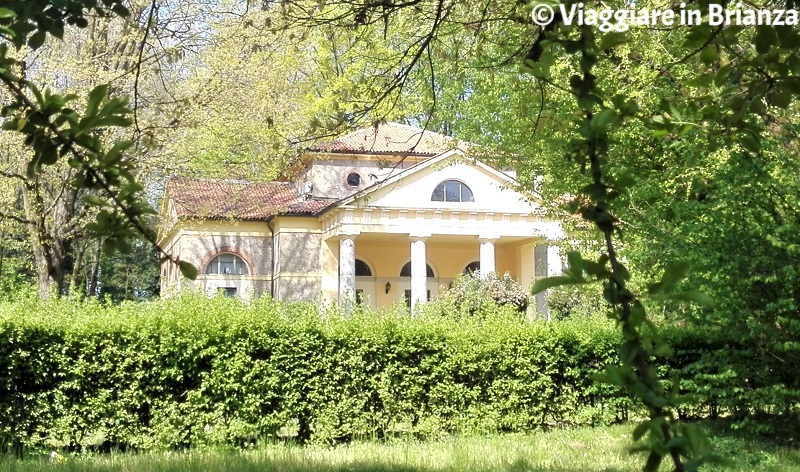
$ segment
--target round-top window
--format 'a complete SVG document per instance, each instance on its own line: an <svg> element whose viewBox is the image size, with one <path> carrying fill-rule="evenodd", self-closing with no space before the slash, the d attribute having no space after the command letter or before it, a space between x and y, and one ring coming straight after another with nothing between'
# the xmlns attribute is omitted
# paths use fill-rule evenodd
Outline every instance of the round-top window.
<svg viewBox="0 0 800 472"><path fill-rule="evenodd" d="M354 173L350 173L347 177L347 184L351 186L352 187L356 187L360 185L361 183L361 178L360 174L353 172Z"/></svg>

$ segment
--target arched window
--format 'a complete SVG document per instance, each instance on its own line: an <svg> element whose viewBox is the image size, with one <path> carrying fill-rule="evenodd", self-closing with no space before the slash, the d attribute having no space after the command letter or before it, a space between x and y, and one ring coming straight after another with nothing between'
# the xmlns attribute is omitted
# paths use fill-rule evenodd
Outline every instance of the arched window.
<svg viewBox="0 0 800 472"><path fill-rule="evenodd" d="M478 261L474 261L472 262L466 266L463 272L464 274L468 274L476 272L479 272L480 268L480 262Z"/></svg>
<svg viewBox="0 0 800 472"><path fill-rule="evenodd" d="M432 194L431 201L452 202L474 202L474 196L470 188L465 184L457 180L446 180L437 185Z"/></svg>
<svg viewBox="0 0 800 472"><path fill-rule="evenodd" d="M250 275L247 266L242 258L233 254L225 253L215 257L206 265L205 272L206 275Z"/></svg>
<svg viewBox="0 0 800 472"><path fill-rule="evenodd" d="M373 275L371 270L367 264L363 261L359 259L355 259L355 276L363 276L370 277Z"/></svg>
<svg viewBox="0 0 800 472"><path fill-rule="evenodd" d="M411 275L411 262L408 262L408 263L404 265L400 272L400 277L410 277ZM426 265L426 277L434 277L434 274L432 269L427 263Z"/></svg>

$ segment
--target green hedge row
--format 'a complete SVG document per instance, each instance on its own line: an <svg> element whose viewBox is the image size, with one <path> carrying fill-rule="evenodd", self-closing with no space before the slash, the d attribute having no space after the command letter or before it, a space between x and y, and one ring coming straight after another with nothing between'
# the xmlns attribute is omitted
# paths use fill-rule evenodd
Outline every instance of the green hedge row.
<svg viewBox="0 0 800 472"><path fill-rule="evenodd" d="M520 431L551 425L604 423L625 418L631 403L608 386L592 382L591 375L616 358L617 333L612 325L601 320L528 323L502 310L479 319L447 319L431 316L413 320L400 313L361 313L345 318L303 304L281 304L262 299L247 306L230 299L185 298L115 307L65 301L0 304L0 446L7 450L20 447L77 448L162 448L217 443L241 444L268 437L291 435L302 441L330 442L403 433L426 435L455 431ZM697 365L714 375L719 366L698 364L703 354L717 348L722 339L673 330L668 338L676 346L675 367L687 371ZM696 371L686 389L698 394L692 412L716 409L748 409L746 395L721 403Z"/></svg>

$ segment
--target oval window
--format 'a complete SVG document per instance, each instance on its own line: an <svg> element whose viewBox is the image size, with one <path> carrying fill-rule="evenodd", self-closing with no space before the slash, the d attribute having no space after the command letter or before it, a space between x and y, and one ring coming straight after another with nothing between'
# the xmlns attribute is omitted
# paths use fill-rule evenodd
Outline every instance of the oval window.
<svg viewBox="0 0 800 472"><path fill-rule="evenodd" d="M347 184L352 187L356 187L360 185L361 183L361 178L360 174L353 172L354 173L350 173L347 177Z"/></svg>

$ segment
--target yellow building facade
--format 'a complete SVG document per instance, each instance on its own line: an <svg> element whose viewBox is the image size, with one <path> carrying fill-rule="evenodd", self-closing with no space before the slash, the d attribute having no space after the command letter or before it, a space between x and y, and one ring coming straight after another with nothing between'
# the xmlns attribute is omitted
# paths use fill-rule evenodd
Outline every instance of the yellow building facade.
<svg viewBox="0 0 800 472"><path fill-rule="evenodd" d="M245 298L268 295L280 300L302 300L346 304L357 300L374 308L405 302L415 309L445 290L456 277L468 270L510 274L526 287L536 278L562 272L558 243L564 236L560 223L547 219L541 206L515 189L517 185L513 177L467 157L447 137L392 123L359 131L314 148L278 182L259 184L231 181L170 180L161 214L164 225L160 244L167 251L198 266L201 276L195 281L182 280L176 267L167 262L162 267L162 294L190 289L224 293Z"/></svg>

